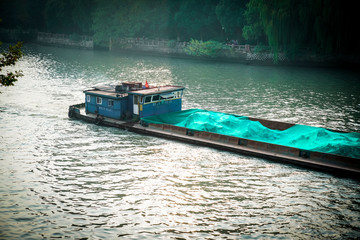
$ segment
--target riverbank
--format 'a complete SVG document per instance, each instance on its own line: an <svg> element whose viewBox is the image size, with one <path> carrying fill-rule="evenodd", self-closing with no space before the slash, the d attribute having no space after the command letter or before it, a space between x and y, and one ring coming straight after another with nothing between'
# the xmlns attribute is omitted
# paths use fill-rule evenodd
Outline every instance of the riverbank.
<svg viewBox="0 0 360 240"><path fill-rule="evenodd" d="M106 51L124 53L135 53L156 56L201 60L228 62L250 65L279 66L327 67L333 67L358 69L360 65L360 56L343 56L319 55L308 51L304 51L295 58L291 59L287 57L285 53L279 53L276 57L273 53L264 50L259 46L231 44L219 44L224 46L218 49L205 49L205 51L212 51L210 55L188 51L191 46L191 42L162 39L134 38L116 38L110 39L107 47L103 47L97 46L92 37L73 34L55 34L42 32L1 29L0 34L2 40L10 42L22 41L52 46L95 50L101 49ZM202 43L202 41L196 41Z"/></svg>
<svg viewBox="0 0 360 240"><path fill-rule="evenodd" d="M92 37L91 36L87 36L75 34L68 35L64 34L55 34L40 32L38 32L36 42L42 44L60 46L66 47L70 47L86 49L90 49L90 50L94 49L94 42Z"/></svg>
<svg viewBox="0 0 360 240"><path fill-rule="evenodd" d="M198 50L199 53L189 50L191 47L191 42L185 42L172 40L156 39L132 38L120 38L116 39L110 39L109 44L109 51L114 52L126 52L130 53L133 52L151 55L173 57L203 60L221 61L236 62L244 64L269 65L274 64L274 57L272 53L258 52L255 51L256 47L248 45L225 45L218 49L202 49L204 51L212 51L212 53L202 53ZM279 54L279 62L288 61L284 54Z"/></svg>
<svg viewBox="0 0 360 240"><path fill-rule="evenodd" d="M204 60L214 61L231 62L252 65L281 66L293 66L316 67L330 67L353 68L358 68L360 65L360 56L346 56L336 57L328 55L321 55L312 53L308 51L304 51L295 58L293 59L288 58L285 53L278 53L277 57L275 54L268 51L261 50L259 46L226 44L223 49L209 49L209 51L216 51L216 53L212 55L200 54L192 54L189 50L191 43L172 40L133 38L120 38L116 39L110 39L109 44L109 51L115 52L138 53L157 56L162 56Z"/></svg>

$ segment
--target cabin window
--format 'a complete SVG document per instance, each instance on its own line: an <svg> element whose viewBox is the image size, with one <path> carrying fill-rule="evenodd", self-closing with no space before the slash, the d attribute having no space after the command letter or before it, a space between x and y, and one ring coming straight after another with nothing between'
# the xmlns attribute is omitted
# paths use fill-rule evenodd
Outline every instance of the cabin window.
<svg viewBox="0 0 360 240"><path fill-rule="evenodd" d="M160 97L160 95L155 95L152 97L152 101L159 101Z"/></svg>
<svg viewBox="0 0 360 240"><path fill-rule="evenodd" d="M181 91L177 91L176 93L175 91L175 96L176 98L180 98L181 96Z"/></svg>
<svg viewBox="0 0 360 240"><path fill-rule="evenodd" d="M170 99L174 98L174 93L163 93L165 94L161 94L160 96L162 100L165 99Z"/></svg>
<svg viewBox="0 0 360 240"><path fill-rule="evenodd" d="M134 103L132 104L135 104L133 105L138 104L139 98L139 96L134 96Z"/></svg>
<svg viewBox="0 0 360 240"><path fill-rule="evenodd" d="M90 102L90 95L87 95L87 102Z"/></svg>
<svg viewBox="0 0 360 240"><path fill-rule="evenodd" d="M114 105L114 100L108 100L108 107L113 107Z"/></svg>
<svg viewBox="0 0 360 240"><path fill-rule="evenodd" d="M96 97L96 103L98 104L102 104L102 98L100 97Z"/></svg>
<svg viewBox="0 0 360 240"><path fill-rule="evenodd" d="M147 103L151 102L151 97L153 96L146 96L145 99L145 103Z"/></svg>

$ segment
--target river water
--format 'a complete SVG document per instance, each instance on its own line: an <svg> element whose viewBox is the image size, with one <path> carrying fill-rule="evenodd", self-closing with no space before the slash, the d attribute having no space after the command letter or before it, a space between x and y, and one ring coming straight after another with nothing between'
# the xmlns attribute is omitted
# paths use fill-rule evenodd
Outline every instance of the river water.
<svg viewBox="0 0 360 240"><path fill-rule="evenodd" d="M360 75L349 71L332 69L292 68L257 66L133 55L29 45L24 46L25 55L13 69L23 69L24 76L12 87L0 89L0 226L0 239L145 239L355 239L360 237L360 186L358 181L267 160L157 138L68 119L67 115L68 105L84 102L83 90L99 83L116 83L135 80L157 85L170 84L186 86L183 109L198 108L348 131L360 131Z"/></svg>

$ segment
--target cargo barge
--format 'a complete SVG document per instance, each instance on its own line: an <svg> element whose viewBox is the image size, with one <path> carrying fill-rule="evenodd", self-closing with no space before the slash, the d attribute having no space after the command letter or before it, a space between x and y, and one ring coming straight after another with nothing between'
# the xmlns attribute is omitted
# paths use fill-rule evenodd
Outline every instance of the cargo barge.
<svg viewBox="0 0 360 240"><path fill-rule="evenodd" d="M347 133L275 121L210 112L203 110L186 110L182 111L181 107L184 87L178 86L169 86L153 87L136 82L129 82L114 86L98 86L84 91L85 97L85 103L69 106L69 117L100 125L119 128L137 133L175 140L194 144L272 160L280 162L293 164L314 169L326 171L351 177L360 178L360 139L360 133ZM321 129L320 135L324 133L336 134L337 141L344 136L353 140L349 146L343 146L337 151L328 150L324 152L289 144L279 144L279 142L246 137L248 133L241 135L244 127L240 128L240 133L233 134L229 131L225 131L226 127L216 125L206 126L210 122L219 122L211 114L221 118L220 123L225 118L230 124L230 128L235 133L236 126L233 122L240 121L249 126L255 125L264 135L275 134L281 135L280 139L292 130L301 127L300 132L305 128L311 128L310 132ZM208 123L194 119L195 114L211 116ZM194 122L201 127L194 127ZM271 139L277 139L271 135ZM300 145L304 143L302 138ZM331 144L326 144L331 147Z"/></svg>

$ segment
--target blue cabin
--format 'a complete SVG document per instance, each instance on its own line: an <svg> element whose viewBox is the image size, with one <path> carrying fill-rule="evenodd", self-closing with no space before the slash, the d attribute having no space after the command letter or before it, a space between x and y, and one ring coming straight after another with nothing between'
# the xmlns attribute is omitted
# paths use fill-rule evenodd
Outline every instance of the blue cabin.
<svg viewBox="0 0 360 240"><path fill-rule="evenodd" d="M99 86L84 91L85 95L85 107L86 113L100 114L105 117L122 120L137 117L141 118L149 116L178 111L181 111L183 91L185 87L177 86L144 87L140 82L125 82L120 85L112 86L113 85Z"/></svg>

